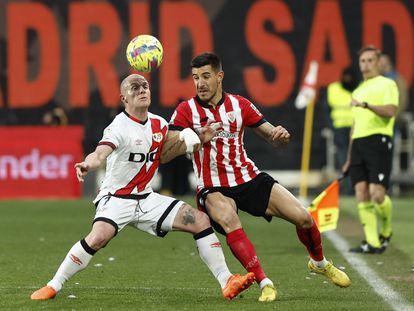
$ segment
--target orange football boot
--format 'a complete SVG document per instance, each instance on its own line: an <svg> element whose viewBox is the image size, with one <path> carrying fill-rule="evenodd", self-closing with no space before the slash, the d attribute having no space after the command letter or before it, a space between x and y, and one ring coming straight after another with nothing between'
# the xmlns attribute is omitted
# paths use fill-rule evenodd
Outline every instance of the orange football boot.
<svg viewBox="0 0 414 311"><path fill-rule="evenodd" d="M30 297L32 300L44 300L53 299L56 295L57 293L55 289L49 286L45 286L34 292L32 294Z"/></svg>
<svg viewBox="0 0 414 311"><path fill-rule="evenodd" d="M222 292L225 299L230 300L237 296L238 295L243 291L247 289L253 284L255 280L255 276L253 272L250 272L243 276L242 276L238 274L232 275L227 282L226 286L222 289Z"/></svg>

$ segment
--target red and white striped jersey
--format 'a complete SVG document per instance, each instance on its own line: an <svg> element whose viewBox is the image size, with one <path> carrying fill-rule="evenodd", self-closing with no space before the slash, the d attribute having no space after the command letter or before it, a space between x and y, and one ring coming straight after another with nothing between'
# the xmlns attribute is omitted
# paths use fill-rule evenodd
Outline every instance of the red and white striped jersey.
<svg viewBox="0 0 414 311"><path fill-rule="evenodd" d="M107 159L105 176L98 195L95 202L104 196L110 194L122 195L133 194L140 194L152 192L151 183L158 170L161 148L167 133L168 125L167 121L161 117L148 112L148 121L143 122L129 115L124 111L116 116L110 125L104 131L103 136L98 145L108 145L114 149Z"/></svg>
<svg viewBox="0 0 414 311"><path fill-rule="evenodd" d="M223 131L219 133L209 142L204 144L199 152L195 152L192 156L193 166L197 180L197 191L201 190L202 188L215 186L222 187L230 187L242 184L249 181L258 175L260 172L251 159L249 159L245 151L243 139L245 126L254 127L258 126L265 122L263 116L251 102L242 96L223 93L223 98L214 109L206 103L200 100L198 96L192 98L179 104L171 118L169 128L172 130L181 130L188 127L194 129L202 127L210 120L217 122L221 122L223 126Z"/></svg>

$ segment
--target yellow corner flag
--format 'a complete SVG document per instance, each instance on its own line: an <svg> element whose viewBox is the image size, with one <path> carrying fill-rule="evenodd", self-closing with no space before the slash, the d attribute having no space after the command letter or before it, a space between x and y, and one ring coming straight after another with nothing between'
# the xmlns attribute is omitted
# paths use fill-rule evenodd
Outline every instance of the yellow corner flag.
<svg viewBox="0 0 414 311"><path fill-rule="evenodd" d="M320 232L324 232L330 230L334 230L336 229L339 216L339 181L335 180L320 194L313 200L308 208L308 210L311 214L318 227Z"/></svg>

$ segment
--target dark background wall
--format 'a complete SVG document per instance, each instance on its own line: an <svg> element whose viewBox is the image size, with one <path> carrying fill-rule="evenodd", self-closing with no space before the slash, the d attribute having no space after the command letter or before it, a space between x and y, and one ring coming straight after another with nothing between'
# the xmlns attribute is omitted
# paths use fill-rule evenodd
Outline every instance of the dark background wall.
<svg viewBox="0 0 414 311"><path fill-rule="evenodd" d="M285 150L275 151L246 132L246 144L253 158L262 169L299 169L303 134L304 111L294 108L294 101L310 61L317 60L320 65L318 86L322 89L329 83L339 78L342 69L356 63L356 52L363 45L372 43L391 56L410 88L410 96L414 98L413 76L414 66L414 1L407 1L228 1L62 1L14 1L0 0L0 125L30 125L41 124L43 114L55 106L62 106L67 111L70 124L84 124L86 136L84 144L85 154L94 149L103 129L110 121L118 107L119 81L130 72L125 56L125 47L131 38L142 33L148 33L158 37L164 46L164 61L160 69L146 76L150 80L153 97L152 112L162 115L168 120L179 99L190 97L193 93L189 63L193 55L210 49L222 57L225 74L224 87L227 92L243 95L251 99L271 123L284 125L292 133L292 143ZM321 168L325 163L325 143L320 134L322 128L326 126L324 105L320 100L315 107L311 168ZM407 109L414 111L413 103Z"/></svg>

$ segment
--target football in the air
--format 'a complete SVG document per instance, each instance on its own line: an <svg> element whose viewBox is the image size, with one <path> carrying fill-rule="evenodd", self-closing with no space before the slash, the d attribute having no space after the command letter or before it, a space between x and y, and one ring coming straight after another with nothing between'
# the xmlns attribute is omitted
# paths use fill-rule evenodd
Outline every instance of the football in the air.
<svg viewBox="0 0 414 311"><path fill-rule="evenodd" d="M149 35L138 35L130 41L127 47L126 52L126 56L131 67L136 70L140 72L147 73L157 68L161 65L163 58L163 48L160 42L156 37Z"/></svg>

